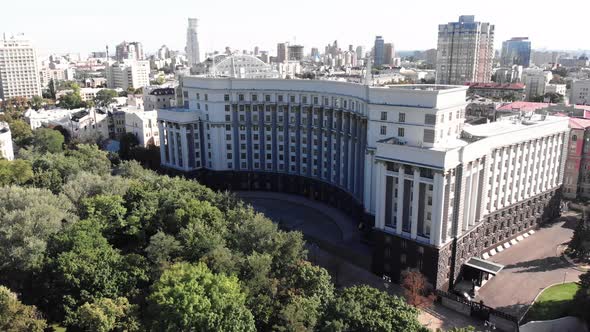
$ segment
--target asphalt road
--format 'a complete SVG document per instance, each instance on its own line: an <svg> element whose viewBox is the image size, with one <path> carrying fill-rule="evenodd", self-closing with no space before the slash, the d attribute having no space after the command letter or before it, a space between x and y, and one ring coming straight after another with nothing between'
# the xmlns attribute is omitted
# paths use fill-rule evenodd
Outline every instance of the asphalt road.
<svg viewBox="0 0 590 332"><path fill-rule="evenodd" d="M539 292L550 285L563 282L578 281L581 273L570 266L558 253L558 246L570 242L577 219L577 215L568 214L549 227L541 228L533 235L489 259L505 266L503 270L480 289L477 300L482 300L487 305L520 317L524 314Z"/></svg>

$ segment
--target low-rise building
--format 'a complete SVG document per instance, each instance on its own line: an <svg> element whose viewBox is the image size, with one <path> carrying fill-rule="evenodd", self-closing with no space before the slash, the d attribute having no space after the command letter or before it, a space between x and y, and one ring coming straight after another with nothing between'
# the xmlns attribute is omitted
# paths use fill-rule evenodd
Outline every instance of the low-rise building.
<svg viewBox="0 0 590 332"><path fill-rule="evenodd" d="M134 134L141 146L146 147L150 145L159 146L160 142L157 119L157 110L148 111L127 109L123 111L125 115L125 132Z"/></svg>
<svg viewBox="0 0 590 332"><path fill-rule="evenodd" d="M569 118L570 131L568 138L568 145L566 165L564 176L563 193L564 197L569 199L586 198L590 198L590 119Z"/></svg>
<svg viewBox="0 0 590 332"><path fill-rule="evenodd" d="M143 102L144 108L147 112L148 111L159 109L165 109L173 107L176 107L176 94L174 88L169 87L167 88L159 88L151 89L146 94L144 90Z"/></svg>
<svg viewBox="0 0 590 332"><path fill-rule="evenodd" d="M536 97L543 96L545 92L546 85L550 82L553 76L551 71L545 71L541 69L535 68L527 68L523 73L523 82L526 87L525 96L526 94L526 99L530 101Z"/></svg>
<svg viewBox="0 0 590 332"><path fill-rule="evenodd" d="M547 84L545 88L545 93L555 93L560 95L565 96L566 94L567 89L566 84L554 84L550 83L552 84Z"/></svg>
<svg viewBox="0 0 590 332"><path fill-rule="evenodd" d="M497 100L507 100L513 101L524 100L525 96L525 88L524 84L520 83L507 83L503 84L499 83L470 83L468 92L469 94Z"/></svg>
<svg viewBox="0 0 590 332"><path fill-rule="evenodd" d="M570 102L574 104L579 104L583 105L590 104L590 80L574 80L572 83Z"/></svg>
<svg viewBox="0 0 590 332"><path fill-rule="evenodd" d="M12 138L10 129L8 123L4 122L0 122L0 159L14 160L14 158Z"/></svg>

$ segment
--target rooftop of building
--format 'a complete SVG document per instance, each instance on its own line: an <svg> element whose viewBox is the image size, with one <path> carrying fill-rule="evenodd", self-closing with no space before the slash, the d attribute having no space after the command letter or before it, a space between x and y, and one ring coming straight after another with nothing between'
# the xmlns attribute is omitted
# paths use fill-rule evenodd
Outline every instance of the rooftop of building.
<svg viewBox="0 0 590 332"><path fill-rule="evenodd" d="M569 125L571 129L583 129L590 128L590 119L570 118L569 121Z"/></svg>
<svg viewBox="0 0 590 332"><path fill-rule="evenodd" d="M554 116L550 116L539 114L534 114L524 117L516 117L518 116L502 118L498 121L474 126L466 125L463 129L464 136L469 139L476 139L500 135L512 132L531 127L531 126L547 124L557 122L564 121L564 117Z"/></svg>
<svg viewBox="0 0 590 332"><path fill-rule="evenodd" d="M157 88L149 92L150 95L174 95L175 93L175 89L173 88Z"/></svg>

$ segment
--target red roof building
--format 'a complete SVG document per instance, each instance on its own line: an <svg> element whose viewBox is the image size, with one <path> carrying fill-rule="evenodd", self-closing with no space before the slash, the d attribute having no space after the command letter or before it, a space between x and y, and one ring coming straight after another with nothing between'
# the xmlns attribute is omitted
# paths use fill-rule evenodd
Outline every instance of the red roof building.
<svg viewBox="0 0 590 332"><path fill-rule="evenodd" d="M569 136L567 155L565 167L563 185L563 196L570 199L583 198L590 198L590 119L570 118L569 124L571 129Z"/></svg>

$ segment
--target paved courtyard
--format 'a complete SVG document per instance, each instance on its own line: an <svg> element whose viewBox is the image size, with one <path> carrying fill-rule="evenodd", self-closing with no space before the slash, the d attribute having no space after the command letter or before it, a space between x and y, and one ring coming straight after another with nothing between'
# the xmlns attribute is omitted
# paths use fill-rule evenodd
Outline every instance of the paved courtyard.
<svg viewBox="0 0 590 332"><path fill-rule="evenodd" d="M558 246L570 242L578 216L572 213L568 213L561 217L558 223L537 230L535 234L489 259L505 266L503 270L480 289L477 300L483 300L485 304L522 318L527 309L541 290L555 283L578 281L581 272L575 269L558 254Z"/></svg>

